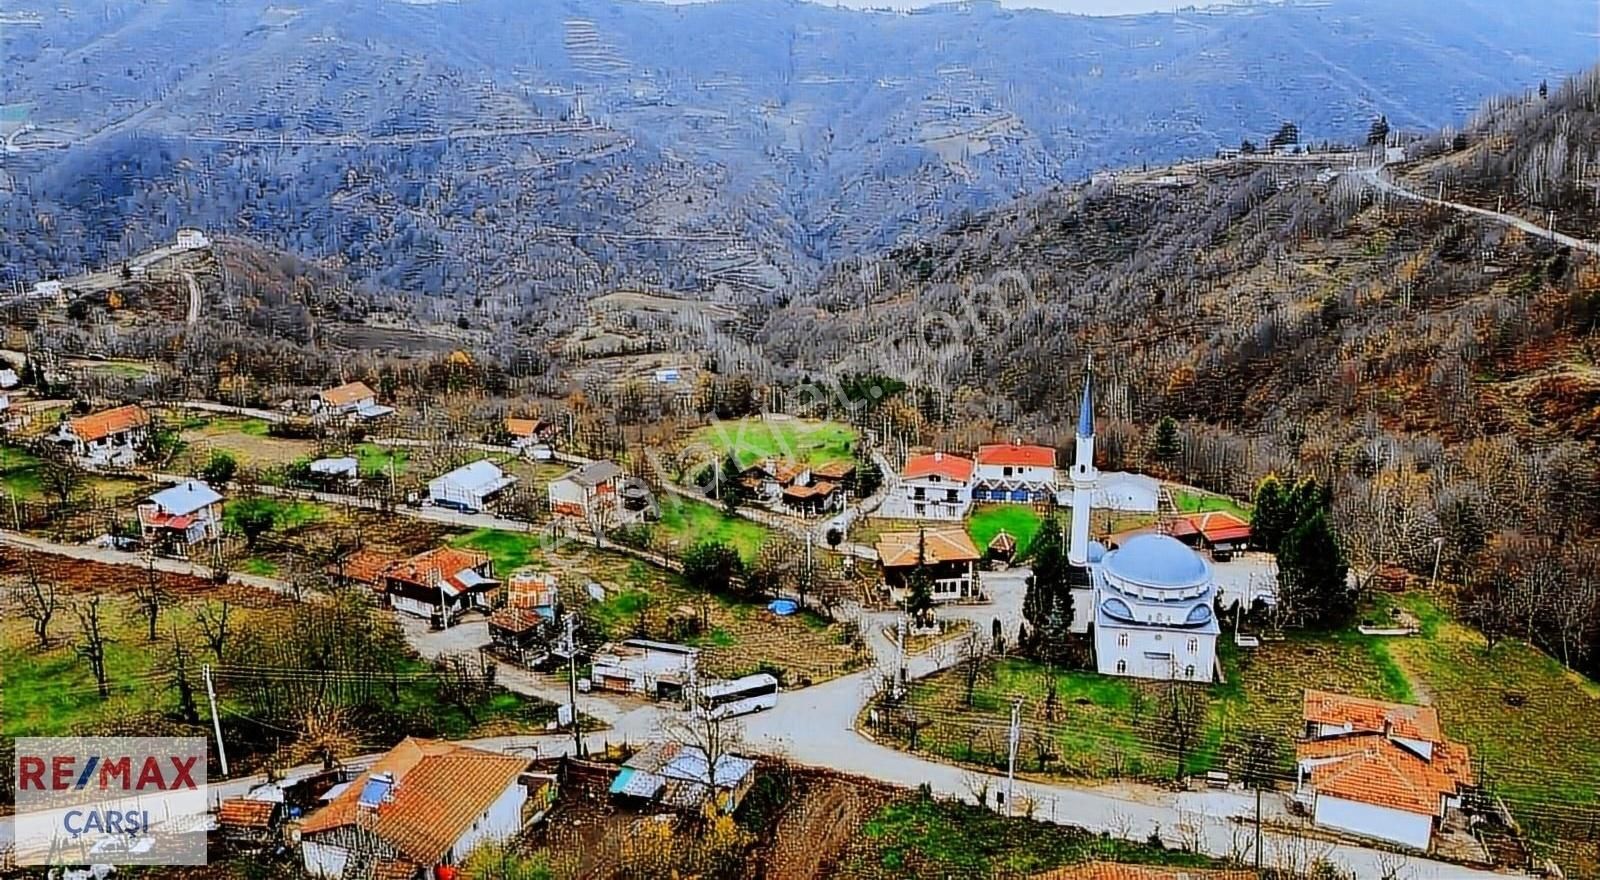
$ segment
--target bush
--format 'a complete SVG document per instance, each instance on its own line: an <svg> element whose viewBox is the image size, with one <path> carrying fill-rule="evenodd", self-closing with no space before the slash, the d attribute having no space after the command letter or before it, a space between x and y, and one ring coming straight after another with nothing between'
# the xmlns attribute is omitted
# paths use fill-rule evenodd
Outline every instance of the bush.
<svg viewBox="0 0 1600 880"><path fill-rule="evenodd" d="M238 469L237 461L230 453L223 451L215 451L201 471L201 476L206 482L219 487L231 482L236 474Z"/></svg>

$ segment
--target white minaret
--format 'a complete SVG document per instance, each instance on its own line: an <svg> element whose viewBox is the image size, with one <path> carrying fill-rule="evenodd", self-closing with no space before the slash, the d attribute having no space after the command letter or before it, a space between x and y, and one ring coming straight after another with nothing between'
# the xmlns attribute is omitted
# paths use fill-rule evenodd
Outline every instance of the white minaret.
<svg viewBox="0 0 1600 880"><path fill-rule="evenodd" d="M1073 490L1071 531L1069 550L1069 563L1075 567L1082 568L1087 566L1091 506L1098 476L1094 463L1094 422L1092 398L1092 366L1085 370L1084 386L1076 435L1075 460L1071 470L1071 479Z"/></svg>

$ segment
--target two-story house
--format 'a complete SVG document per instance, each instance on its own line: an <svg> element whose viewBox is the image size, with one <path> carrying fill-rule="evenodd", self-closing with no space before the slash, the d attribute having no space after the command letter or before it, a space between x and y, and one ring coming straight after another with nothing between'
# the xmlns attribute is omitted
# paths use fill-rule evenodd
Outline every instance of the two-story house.
<svg viewBox="0 0 1600 880"><path fill-rule="evenodd" d="M976 457L974 501L1028 503L1051 502L1058 490L1055 449L1046 446L1012 443L980 446Z"/></svg>
<svg viewBox="0 0 1600 880"><path fill-rule="evenodd" d="M221 533L222 496L203 481L189 480L153 494L136 508L143 544L156 552L171 556L188 557L195 546L217 539Z"/></svg>
<svg viewBox="0 0 1600 880"><path fill-rule="evenodd" d="M124 467L132 465L136 461L139 451L149 439L151 417L143 408L131 404L64 421L54 436L55 440L68 448L71 454L86 465L101 467Z"/></svg>
<svg viewBox="0 0 1600 880"><path fill-rule="evenodd" d="M943 452L911 456L900 474L898 489L904 515L913 518L940 520L962 520L971 506L975 466L973 460Z"/></svg>

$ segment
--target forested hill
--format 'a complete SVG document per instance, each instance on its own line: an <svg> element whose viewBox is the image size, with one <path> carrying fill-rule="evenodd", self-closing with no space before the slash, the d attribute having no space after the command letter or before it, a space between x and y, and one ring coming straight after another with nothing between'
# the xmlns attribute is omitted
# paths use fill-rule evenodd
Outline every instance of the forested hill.
<svg viewBox="0 0 1600 880"><path fill-rule="evenodd" d="M1098 169L1202 155L1245 138L1262 139L1288 118L1312 141L1360 138L1370 118L1385 113L1396 128L1432 128L1462 120L1488 94L1528 86L1592 57L1592 6L1585 0L1549 0L1535 17L1494 0L1460 0L1443 16L1429 4L1355 0L1109 18L1074 17L968 1L913 15L864 12L786 0L739 0L681 5L615 0L469 0L446 3L351 0L154 3L137 0L14 0L7 5L0 132L8 146L0 182L0 260L25 280L73 272L162 240L183 223L244 236L335 266L350 277L412 292L524 305L557 293L647 283L699 296L747 302L809 285L829 262L932 232L964 210L993 206Z"/></svg>
<svg viewBox="0 0 1600 880"><path fill-rule="evenodd" d="M815 291L770 317L760 336L767 353L797 375L860 373L892 375L915 388L890 414L923 442L964 447L1021 432L1067 446L1082 369L1092 355L1102 402L1099 436L1105 467L1152 469L1243 496L1268 472L1316 476L1335 487L1341 535L1357 566L1400 563L1426 575L1439 552L1444 577L1466 585L1461 604L1482 625L1504 633L1515 601L1528 612L1513 628L1579 669L1600 669L1600 289L1600 258L1481 216L1379 194L1365 171L1247 161L1202 163L1060 189L975 218L917 245L842 266ZM1571 183L1530 174L1565 150L1567 174L1594 168L1596 145L1567 136L1596 130L1599 68L1539 97L1535 92L1500 104L1492 122L1444 139L1413 145L1417 169L1452 159L1458 185L1476 194L1506 193L1505 207L1535 214L1570 205ZM1154 459L1151 428L1167 415L1180 421L1181 452L1169 462ZM1406 164L1385 173L1405 178Z"/></svg>

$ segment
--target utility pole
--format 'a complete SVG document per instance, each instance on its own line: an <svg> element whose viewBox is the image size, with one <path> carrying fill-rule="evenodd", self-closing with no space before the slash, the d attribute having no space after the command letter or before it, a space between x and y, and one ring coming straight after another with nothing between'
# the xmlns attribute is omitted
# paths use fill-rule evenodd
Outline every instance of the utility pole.
<svg viewBox="0 0 1600 880"><path fill-rule="evenodd" d="M1013 791L1016 757L1020 740L1020 715L1021 699L1017 698L1013 705L1008 736L1008 767L1006 797L1006 808L1008 818L1015 815Z"/></svg>
<svg viewBox="0 0 1600 880"><path fill-rule="evenodd" d="M1432 592L1436 587L1444 540L1443 536L1437 536L1433 542L1436 548L1436 555L1430 582L1430 592Z"/></svg>
<svg viewBox="0 0 1600 880"><path fill-rule="evenodd" d="M584 751L576 701L577 690L576 685L576 664L575 619L573 612L566 614L565 627L565 648L568 654L569 678L569 694L570 722L574 738L575 756L583 757Z"/></svg>
<svg viewBox="0 0 1600 880"><path fill-rule="evenodd" d="M1255 809L1255 831L1254 852L1255 870L1259 876L1262 869L1262 799L1261 780L1257 779L1255 787L1256 802Z"/></svg>
<svg viewBox="0 0 1600 880"><path fill-rule="evenodd" d="M203 678L206 686L210 710L218 751L219 761L224 778L229 774L228 763L220 723L210 665L205 663L202 667Z"/></svg>
<svg viewBox="0 0 1600 880"><path fill-rule="evenodd" d="M905 648L904 644L905 634L905 617L903 616L896 620L896 659L893 686L890 694L898 700L903 694L903 683L905 679Z"/></svg>

